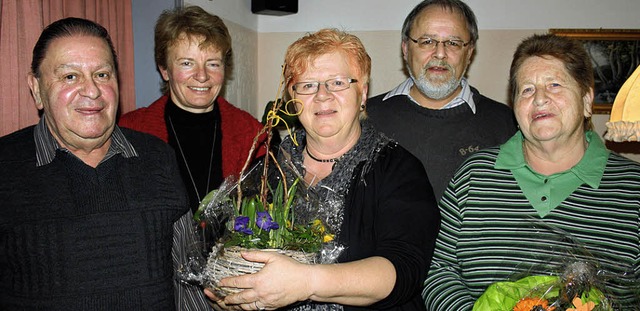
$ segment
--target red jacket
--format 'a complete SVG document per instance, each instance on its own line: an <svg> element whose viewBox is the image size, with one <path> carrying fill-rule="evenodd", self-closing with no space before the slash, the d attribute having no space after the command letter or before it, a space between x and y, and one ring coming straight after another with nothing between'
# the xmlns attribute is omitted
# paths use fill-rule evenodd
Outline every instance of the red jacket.
<svg viewBox="0 0 640 311"><path fill-rule="evenodd" d="M223 98L219 96L216 100L220 113L221 119L222 141L222 172L224 178L231 175L238 176L246 160L255 136L264 126L248 113L232 105ZM153 135L168 143L168 133L164 116L165 107L168 101L168 96L164 95L147 107L140 108L125 114L121 116L117 125ZM254 159L265 155L265 150L264 141L267 135L262 135L259 140L259 148L255 151Z"/></svg>

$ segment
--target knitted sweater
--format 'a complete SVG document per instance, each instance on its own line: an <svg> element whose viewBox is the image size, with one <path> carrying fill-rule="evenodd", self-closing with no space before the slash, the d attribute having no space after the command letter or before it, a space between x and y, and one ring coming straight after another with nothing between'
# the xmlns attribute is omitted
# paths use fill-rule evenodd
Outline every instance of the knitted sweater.
<svg viewBox="0 0 640 311"><path fill-rule="evenodd" d="M175 158L169 147L153 137L124 129L122 131L138 152L138 157L125 158L118 154L99 164L95 169L86 165L72 154L58 150L52 163L37 167L34 139L33 126L0 139L0 229L0 310L174 310L173 282L174 268L171 256L174 223L187 211L186 198L176 167Z"/></svg>
<svg viewBox="0 0 640 311"><path fill-rule="evenodd" d="M215 100L220 110L222 137L222 171L223 177L239 174L247 158L255 136L263 126L257 120L248 113L232 105L220 96ZM168 134L167 127L164 116L165 111L165 107L169 98L168 96L162 96L149 106L137 109L121 116L119 120L120 126L151 134L162 139L163 141L168 142ZM255 151L254 159L265 155L265 149L262 144L257 144L260 148ZM263 135L258 142L263 142L267 136Z"/></svg>
<svg viewBox="0 0 640 311"><path fill-rule="evenodd" d="M442 225L430 271L425 283L423 294L428 310L469 310L489 285L495 282L509 280L515 273L529 270L528 275L557 273L562 263L576 258L599 260L602 270L617 276L605 284L620 304L616 310L633 310L640 305L639 293L632 287L640 278L640 165L614 153L609 154L600 184L597 188L582 184L546 216L542 218L528 201L510 170L494 168L500 148L491 148L472 155L455 174L440 203L442 215Z"/></svg>
<svg viewBox="0 0 640 311"><path fill-rule="evenodd" d="M507 106L482 95L472 87L473 97L476 107L476 114L472 112L468 105L462 105L448 109L437 110L425 108L415 103L406 95L397 95L382 101L386 94L379 95L368 100L367 105L368 120L376 128L390 137L416 156L424 164L438 202L454 172L467 157L481 149L498 145L506 141L516 130L516 125L512 110Z"/></svg>

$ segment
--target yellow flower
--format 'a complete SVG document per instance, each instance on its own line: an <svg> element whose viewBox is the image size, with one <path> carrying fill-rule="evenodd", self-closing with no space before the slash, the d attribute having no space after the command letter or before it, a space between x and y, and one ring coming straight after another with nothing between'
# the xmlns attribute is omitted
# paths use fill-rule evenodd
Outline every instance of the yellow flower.
<svg viewBox="0 0 640 311"><path fill-rule="evenodd" d="M325 234L323 238L323 242L326 243L334 240L334 234Z"/></svg>
<svg viewBox="0 0 640 311"><path fill-rule="evenodd" d="M567 308L567 310L565 311L590 311L594 309L596 304L592 301L587 302L583 304L583 303L579 297L577 297L572 300L572 302L575 307L576 308Z"/></svg>
<svg viewBox="0 0 640 311"><path fill-rule="evenodd" d="M313 221L312 226L315 229L313 230L319 233L322 234L325 232L325 228L324 225L321 220L317 219Z"/></svg>

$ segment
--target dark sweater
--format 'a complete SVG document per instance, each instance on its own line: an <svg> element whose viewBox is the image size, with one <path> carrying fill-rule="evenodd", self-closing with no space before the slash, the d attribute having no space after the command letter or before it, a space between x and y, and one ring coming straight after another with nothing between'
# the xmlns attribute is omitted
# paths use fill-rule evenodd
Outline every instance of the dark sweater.
<svg viewBox="0 0 640 311"><path fill-rule="evenodd" d="M347 210L344 216L343 230L340 239L347 247L340 259L345 262L358 260L374 256L381 256L391 261L396 271L396 283L390 295L373 305L361 308L345 306L345 310L425 310L424 303L419 293L434 251L435 241L440 225L440 216L433 193L427 182L428 178L416 158L394 142L381 149L377 159L368 172L364 173L363 162L354 171L352 184L346 199Z"/></svg>
<svg viewBox="0 0 640 311"><path fill-rule="evenodd" d="M169 146L152 136L123 129L123 133L136 149L138 157L125 158L118 154L93 169L69 153L58 150L54 161L36 168L33 126L1 138L0 141L0 244L0 310L175 310L173 291L173 268L171 254L174 222L187 211L186 196L177 171L173 152Z"/></svg>
<svg viewBox="0 0 640 311"><path fill-rule="evenodd" d="M386 94L379 95L368 100L367 109L370 123L379 130L400 143L405 148L419 158L427 172L437 200L439 201L454 172L463 161L470 155L484 148L496 146L504 142L516 132L516 123L512 110L507 106L482 95L472 87L473 97L476 107L476 114L472 112L469 106L465 104L449 109L435 110L422 107L413 102L405 95L397 95L382 101Z"/></svg>
<svg viewBox="0 0 640 311"><path fill-rule="evenodd" d="M425 305L419 294L430 264L440 224L440 214L426 174L418 159L395 142L391 141L370 127L363 127L362 134L357 144L336 163L331 173L311 189L319 194L320 206L316 212L325 222L330 231L336 232L333 226L339 225L340 229L336 241L346 247L339 257L337 262L350 262L374 256L384 257L393 264L396 274L396 281L392 292L385 298L372 305L365 307L343 306L345 311L356 310L425 310ZM305 170L302 166L304 145L295 146L288 136L281 145L282 149L291 155L291 161L301 173ZM295 135L300 142L305 142L305 132L299 129ZM284 163L285 156L280 153L280 163ZM309 310L306 305L294 310ZM288 174L293 179L294 174Z"/></svg>
<svg viewBox="0 0 640 311"><path fill-rule="evenodd" d="M168 142L175 150L180 172L189 196L189 205L195 214L200 202L210 191L218 188L223 181L222 168L222 135L220 127L220 114L218 105L215 105L211 112L203 113L194 113L178 108L170 99L165 108L165 117L168 121Z"/></svg>

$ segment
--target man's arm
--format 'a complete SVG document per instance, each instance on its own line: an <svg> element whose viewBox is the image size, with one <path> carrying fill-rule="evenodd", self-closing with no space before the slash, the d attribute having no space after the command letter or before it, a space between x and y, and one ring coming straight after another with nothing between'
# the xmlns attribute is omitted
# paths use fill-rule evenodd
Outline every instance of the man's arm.
<svg viewBox="0 0 640 311"><path fill-rule="evenodd" d="M192 222L192 213L190 209L187 213L174 223L174 235L173 240L172 255L174 266L174 271L177 271L182 265L188 261L188 248L192 246L195 241L195 237ZM208 300L205 296L201 287L194 285L185 284L176 277L174 279L174 291L176 306L176 310L213 310L209 304Z"/></svg>

